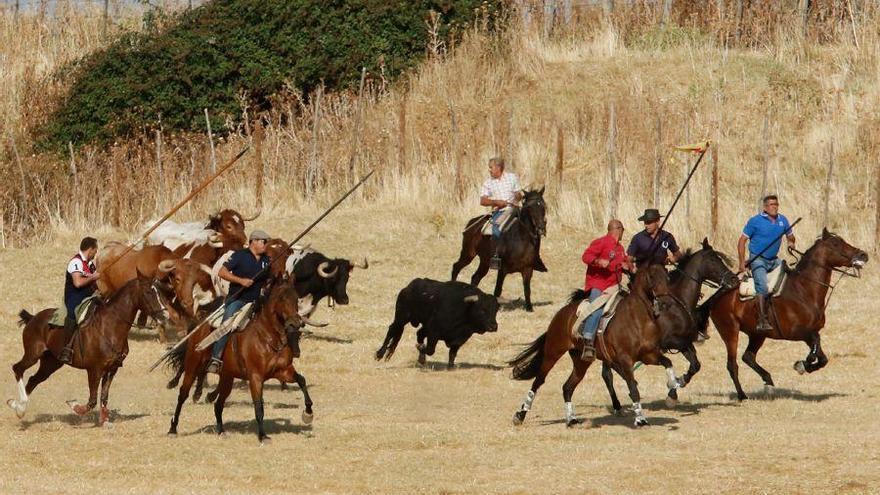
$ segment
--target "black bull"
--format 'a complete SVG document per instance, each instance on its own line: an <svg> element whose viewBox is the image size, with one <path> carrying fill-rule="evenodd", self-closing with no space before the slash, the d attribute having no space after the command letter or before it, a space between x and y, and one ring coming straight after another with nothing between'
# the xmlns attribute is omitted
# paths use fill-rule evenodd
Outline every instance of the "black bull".
<svg viewBox="0 0 880 495"><path fill-rule="evenodd" d="M349 304L349 297L347 293L347 284L351 273L354 268L368 269L368 263L365 259L363 265L357 265L346 259L339 258L331 259L318 252L307 253L293 268L296 290L301 298L308 296L312 296L312 304L316 305L325 297L329 297L333 303L344 305Z"/></svg>
<svg viewBox="0 0 880 495"><path fill-rule="evenodd" d="M497 299L464 282L443 282L427 279L415 279L400 291L396 300L395 317L380 348L376 353L376 359L390 359L394 353L407 323L419 328L417 336L420 363L425 364L425 355L433 355L438 341L444 341L449 349L448 368L453 368L458 349L475 333L495 332L498 328L496 317L499 307Z"/></svg>

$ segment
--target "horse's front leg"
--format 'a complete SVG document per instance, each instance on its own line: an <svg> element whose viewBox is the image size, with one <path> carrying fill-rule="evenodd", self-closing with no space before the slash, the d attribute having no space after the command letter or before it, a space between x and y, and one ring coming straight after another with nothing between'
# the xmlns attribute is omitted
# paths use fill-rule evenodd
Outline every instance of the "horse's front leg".
<svg viewBox="0 0 880 495"><path fill-rule="evenodd" d="M90 368L87 370L89 390L89 399L87 405L80 405L76 400L67 401L68 406L79 416L83 416L92 410L97 405L97 398L98 388L103 371L95 368Z"/></svg>
<svg viewBox="0 0 880 495"><path fill-rule="evenodd" d="M638 427L649 425L647 418L644 414L640 400L640 393L638 389L638 382L634 379L633 364L630 359L624 359L617 363L616 367L619 371L626 382L629 390L629 394L632 401L632 408L635 415L634 425Z"/></svg>
<svg viewBox="0 0 880 495"><path fill-rule="evenodd" d="M667 382L668 394L666 400L667 407L672 407L676 405L678 401L678 396L677 391L681 386L681 381L676 375L672 361L666 355L660 355L658 359L659 364L664 367L667 375Z"/></svg>
<svg viewBox="0 0 880 495"><path fill-rule="evenodd" d="M112 370L108 370L103 376L101 382L101 401L99 421L99 426L112 427L112 423L109 420L109 410L108 406L109 394L109 389L113 379L118 369L119 368L113 368Z"/></svg>
<svg viewBox="0 0 880 495"><path fill-rule="evenodd" d="M522 277L525 302L525 310L532 313L533 309L531 298L531 290L530 283L532 276L533 272L533 268L526 268L521 273Z"/></svg>
<svg viewBox="0 0 880 495"><path fill-rule="evenodd" d="M824 367L828 361L827 357L821 347L821 337L817 331L808 337L807 343L810 347L810 351L805 360L795 362L794 368L799 374L810 373L814 372Z"/></svg>
<svg viewBox="0 0 880 495"><path fill-rule="evenodd" d="M303 393L305 408L302 414L302 420L304 424L311 424L313 420L313 409L312 411L313 402L309 394L306 379L303 375L295 371L295 380Z"/></svg>
<svg viewBox="0 0 880 495"><path fill-rule="evenodd" d="M701 369L701 364L699 360L693 344L689 344L687 348L681 350L682 354L689 363L689 368L680 379L680 387L684 388Z"/></svg>
<svg viewBox="0 0 880 495"><path fill-rule="evenodd" d="M263 390L263 377L257 374L252 374L249 378L249 383L252 399L254 405L255 417L257 424L257 428L258 440L262 443L270 440L264 429L264 413Z"/></svg>

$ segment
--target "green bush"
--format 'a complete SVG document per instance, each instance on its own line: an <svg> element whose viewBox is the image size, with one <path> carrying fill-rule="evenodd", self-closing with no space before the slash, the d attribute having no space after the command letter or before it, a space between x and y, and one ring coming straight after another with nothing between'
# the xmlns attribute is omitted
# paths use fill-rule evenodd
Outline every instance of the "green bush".
<svg viewBox="0 0 880 495"><path fill-rule="evenodd" d="M38 136L40 148L61 150L68 144L107 143L119 137L133 136L157 124L159 117L165 130L204 130L204 107L212 112L212 128L222 133L227 117L239 118L242 94L254 108L267 108L271 97L288 83L307 94L323 82L328 89L343 89L357 84L362 66L372 73L378 73L382 64L385 76L392 79L413 66L425 55L429 36L426 21L431 10L440 14L441 34L445 39L461 28L472 24L482 12L495 20L503 0L216 0L167 21L165 29L126 34L106 48L65 69L60 76L71 78L70 88Z"/></svg>

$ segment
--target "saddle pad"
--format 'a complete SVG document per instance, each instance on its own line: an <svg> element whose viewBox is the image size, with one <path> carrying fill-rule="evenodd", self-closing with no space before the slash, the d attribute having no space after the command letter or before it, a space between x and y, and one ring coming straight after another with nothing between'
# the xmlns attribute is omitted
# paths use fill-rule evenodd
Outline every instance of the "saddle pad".
<svg viewBox="0 0 880 495"><path fill-rule="evenodd" d="M95 294L84 299L75 309L77 325L81 325L92 315L95 304L98 300L99 295ZM67 316L66 305L62 303L54 312L48 323L50 326L64 327L66 318Z"/></svg>
<svg viewBox="0 0 880 495"><path fill-rule="evenodd" d="M620 298L618 296L620 292L620 285L614 285L605 291L593 301L586 299L580 302L576 311L577 318L572 328L572 334L576 336L580 334L580 327L590 314L598 310L602 309L603 313L603 319L612 317Z"/></svg>
<svg viewBox="0 0 880 495"><path fill-rule="evenodd" d="M228 320L224 324L222 321L223 313L219 311L212 315L208 322L211 327L215 329L197 345L196 350L201 351L207 348L224 336L232 332L242 329L250 320L253 303L247 303Z"/></svg>
<svg viewBox="0 0 880 495"><path fill-rule="evenodd" d="M787 273L786 269L787 267L785 261L775 269L767 274L767 279L768 285L772 297L777 297L779 294L786 278ZM740 299L745 300L754 298L757 294L754 283L754 278L750 277L742 282L739 287L739 293Z"/></svg>

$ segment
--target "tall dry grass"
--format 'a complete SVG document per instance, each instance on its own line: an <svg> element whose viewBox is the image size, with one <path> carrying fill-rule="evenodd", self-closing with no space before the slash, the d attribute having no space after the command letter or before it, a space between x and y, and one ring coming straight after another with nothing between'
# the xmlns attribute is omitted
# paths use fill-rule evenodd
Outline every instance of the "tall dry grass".
<svg viewBox="0 0 880 495"><path fill-rule="evenodd" d="M370 168L378 172L357 200L408 210L433 225L459 223L477 209L477 192L488 156L502 154L526 184L548 185L552 235L587 236L601 231L609 215L621 216L632 231L639 212L646 207L668 208L693 157L671 151L671 145L708 138L717 146L720 224L713 234L710 219L712 160L705 161L669 226L688 245L709 234L729 247L763 191L763 164L767 162L767 190L780 193L786 214L805 217L801 237L813 237L824 222L824 192L829 160L834 163L830 189L828 226L863 246L873 243L878 167L880 82L878 12L861 1L856 11L827 9L847 2L815 2L806 36L801 30L796 9L779 7L785 2L747 11L737 31L730 12L709 8L718 2L678 2L670 23L659 29L659 5L637 1L604 18L600 8L580 5L570 26L558 26L549 37L537 17L514 16L509 31L494 36L477 29L449 49L436 42L427 61L405 80L390 85L380 74L368 74L362 97L354 93L302 95L293 90L278 96L274 111L262 116L267 125L264 149L266 211L294 211L304 203L326 203ZM0 189L5 245L60 232L85 232L107 223L134 231L145 219L157 216L211 172L207 136L181 135L146 136L117 144L106 150L79 148L71 157L27 156L26 112L34 103L23 90L66 62L102 45L88 23L46 21L48 28L26 15L13 22L6 13L0 21L0 39L16 40L25 55L10 51L0 78L13 91L3 99L5 149L0 166L8 179ZM252 153L179 215L183 218L199 218L218 206L250 210L255 206L255 165ZM250 142L252 116L244 107L237 133L215 140L220 164ZM557 171L559 135L565 144L561 172ZM610 161L616 162L617 185L611 183ZM616 139L609 141L612 106ZM616 212L611 195L619 190Z"/></svg>

